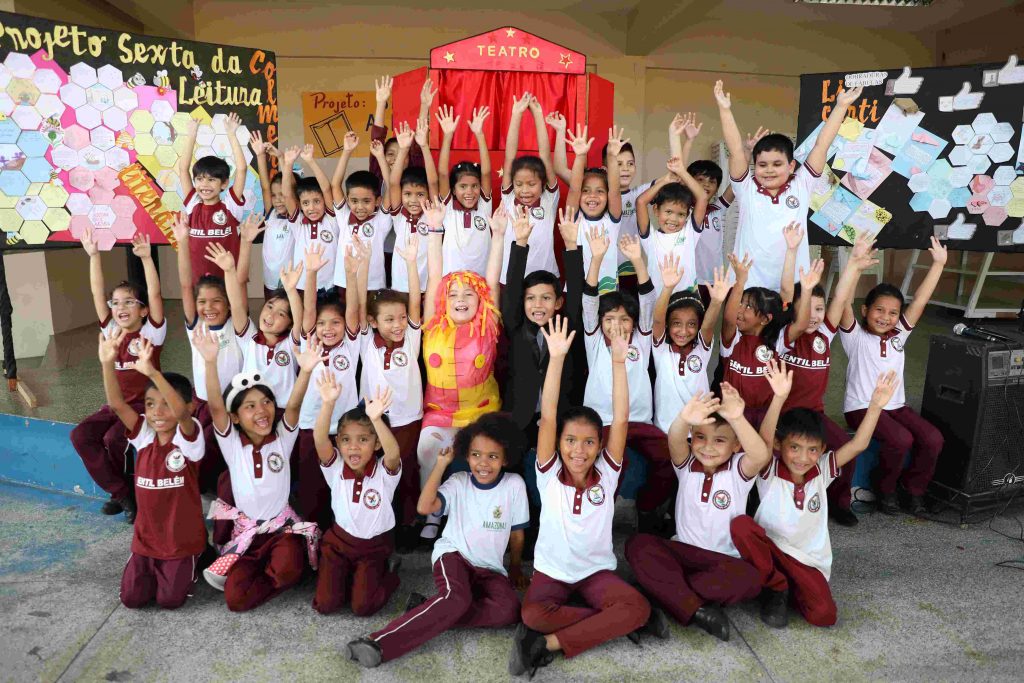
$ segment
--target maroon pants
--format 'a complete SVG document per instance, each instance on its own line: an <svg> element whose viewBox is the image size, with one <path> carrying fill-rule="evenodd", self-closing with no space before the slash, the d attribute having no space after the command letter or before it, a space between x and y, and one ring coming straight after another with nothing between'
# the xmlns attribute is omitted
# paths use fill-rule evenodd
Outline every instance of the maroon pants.
<svg viewBox="0 0 1024 683"><path fill-rule="evenodd" d="M421 420L398 427L393 427L392 432L399 445L402 465L401 478L394 499L397 509L396 519L400 525L409 526L415 523L417 515L416 508L420 492L420 469L417 454L417 449L421 426Z"/></svg>
<svg viewBox="0 0 1024 683"><path fill-rule="evenodd" d="M637 510L643 512L651 512L671 497L677 485L677 479L675 475L667 442L667 436L657 426L647 423L629 422L626 446L641 455L647 463L647 480L637 495ZM607 440L608 426L603 429L603 438Z"/></svg>
<svg viewBox="0 0 1024 683"><path fill-rule="evenodd" d="M256 608L295 584L301 579L307 559L306 539L302 535L283 532L257 535L248 550L229 568L224 589L225 601L231 611L246 611Z"/></svg>
<svg viewBox="0 0 1024 683"><path fill-rule="evenodd" d="M390 532L368 539L361 539L353 536L334 523L321 539L319 570L313 608L321 614L327 614L337 611L349 603L355 616L370 616L382 608L400 583L398 575L387 571L387 561L393 550L393 540Z"/></svg>
<svg viewBox="0 0 1024 683"><path fill-rule="evenodd" d="M893 410L882 410L873 437L880 442L880 448L877 469L877 485L880 493L890 494L895 492L899 481L910 495L922 496L932 479L938 457L943 447L944 439L940 431L908 406ZM855 430L863 421L866 409L845 412L846 422ZM907 451L911 451L911 463L904 471L903 464Z"/></svg>
<svg viewBox="0 0 1024 683"><path fill-rule="evenodd" d="M128 440L124 426L117 415L106 404L100 410L86 418L71 431L70 438L73 446L79 455L90 476L99 487L116 499L124 498L132 494L132 481L128 473L127 460ZM141 414L144 406L140 403L134 403L130 406Z"/></svg>
<svg viewBox="0 0 1024 683"><path fill-rule="evenodd" d="M855 468L855 458L841 468L840 475L827 487L827 494L830 507L837 507L849 510L852 502L851 489ZM826 439L826 445L829 450L837 451L851 440L845 429L844 429L825 414L821 413Z"/></svg>
<svg viewBox="0 0 1024 683"><path fill-rule="evenodd" d="M731 604L755 598L761 592L761 583L758 571L753 565L735 557L647 534L638 534L628 540L625 547L625 555L638 581L651 597L683 625L688 624L695 612L706 602L721 604Z"/></svg>
<svg viewBox="0 0 1024 683"><path fill-rule="evenodd" d="M120 590L120 597L122 604L129 608L138 608L146 606L155 601L160 607L167 609L175 609L181 606L191 594L193 588L198 578L198 564L200 555L168 560L155 559L132 553L123 572Z"/></svg>
<svg viewBox="0 0 1024 683"><path fill-rule="evenodd" d="M438 593L412 610L402 615L369 636L380 647L383 661L395 659L419 647L433 638L452 628L498 628L519 622L520 601L508 577L487 569L474 566L456 552L447 552L433 564L433 574Z"/></svg>
<svg viewBox="0 0 1024 683"><path fill-rule="evenodd" d="M760 574L760 585L774 591L788 590L791 603L810 624L817 626L833 626L837 619L837 610L828 582L821 571L800 562L783 552L767 535L764 529L748 516L742 515L732 520L731 529L733 541L743 558L754 566Z"/></svg>
<svg viewBox="0 0 1024 683"><path fill-rule="evenodd" d="M297 449L291 460L293 467L292 471L294 486L297 490L296 511L304 520L315 522L322 529L330 529L334 520L331 504L331 492L323 473L315 445L312 429L300 429L297 441Z"/></svg>
<svg viewBox="0 0 1024 683"><path fill-rule="evenodd" d="M522 620L531 629L556 636L566 657L572 657L600 644L632 632L645 624L650 614L650 605L643 595L610 570L602 570L578 582L571 584L561 582L535 571L522 605ZM566 601L576 592L590 607L567 606Z"/></svg>

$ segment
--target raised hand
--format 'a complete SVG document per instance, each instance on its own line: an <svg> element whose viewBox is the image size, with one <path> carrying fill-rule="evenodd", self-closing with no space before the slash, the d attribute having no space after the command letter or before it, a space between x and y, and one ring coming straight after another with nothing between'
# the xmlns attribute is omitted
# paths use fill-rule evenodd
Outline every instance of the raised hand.
<svg viewBox="0 0 1024 683"><path fill-rule="evenodd" d="M101 363L114 363L117 359L122 341L127 333L123 328L115 327L109 337L100 332L99 337L98 355Z"/></svg>
<svg viewBox="0 0 1024 683"><path fill-rule="evenodd" d="M721 403L717 411L720 415L728 420L736 419L744 415L745 402L737 390L732 385L727 382L722 382L720 388L722 396Z"/></svg>
<svg viewBox="0 0 1024 683"><path fill-rule="evenodd" d="M343 138L343 152L353 152L359 146L359 137L354 131L348 131Z"/></svg>
<svg viewBox="0 0 1024 683"><path fill-rule="evenodd" d="M766 365L765 372L765 376L775 395L784 398L788 396L792 388L793 372L789 370L785 361L780 360L776 361L773 357Z"/></svg>
<svg viewBox="0 0 1024 683"><path fill-rule="evenodd" d="M946 246L942 244L936 237L932 236L931 239L931 245L928 250L932 257L933 263L943 265L947 262L948 255Z"/></svg>
<svg viewBox="0 0 1024 683"><path fill-rule="evenodd" d="M394 253L404 260L409 268L413 268L417 265L419 250L419 242L420 238L418 232L415 232L410 234L404 247L394 246Z"/></svg>
<svg viewBox="0 0 1024 683"><path fill-rule="evenodd" d="M233 255L220 244L215 242L207 246L204 258L209 261L215 264L226 273L234 271L235 267L235 261Z"/></svg>
<svg viewBox="0 0 1024 683"><path fill-rule="evenodd" d="M542 109L538 99L532 95L529 104L529 108L532 113L538 113L542 112Z"/></svg>
<svg viewBox="0 0 1024 683"><path fill-rule="evenodd" d="M628 342L629 336L620 323L617 322L612 326L610 338L612 362L621 363L625 362L629 346Z"/></svg>
<svg viewBox="0 0 1024 683"><path fill-rule="evenodd" d="M479 108L474 108L471 120L470 119L469 128L474 135L481 135L483 132L483 127L485 120L490 116L490 109L486 105ZM456 124L458 123L458 119L456 119Z"/></svg>
<svg viewBox="0 0 1024 683"><path fill-rule="evenodd" d="M669 124L669 134L675 138L679 137L682 135L687 123L687 120L681 113L677 113Z"/></svg>
<svg viewBox="0 0 1024 683"><path fill-rule="evenodd" d="M239 232L242 240L249 243L253 243L257 238L266 228L263 216L253 212L250 213L239 227Z"/></svg>
<svg viewBox="0 0 1024 683"><path fill-rule="evenodd" d="M891 370L887 372L879 375L876 385L871 398L871 404L883 410L892 397L899 385L900 381L895 370Z"/></svg>
<svg viewBox="0 0 1024 683"><path fill-rule="evenodd" d="M534 226L526 206L517 206L513 224L514 234L516 242L523 246L528 243L530 235Z"/></svg>
<svg viewBox="0 0 1024 683"><path fill-rule="evenodd" d="M594 258L603 257L607 252L610 245L610 239L604 226L599 224L590 228L585 234L593 256Z"/></svg>
<svg viewBox="0 0 1024 683"><path fill-rule="evenodd" d="M607 150L607 154L616 156L620 153L624 145L630 142L630 138L623 138L624 129L613 125L609 130L608 135Z"/></svg>
<svg viewBox="0 0 1024 683"><path fill-rule="evenodd" d="M375 79L375 98L377 103L386 103L390 99L393 85L393 78L388 75L384 75L379 79ZM382 122L374 122L381 126Z"/></svg>
<svg viewBox="0 0 1024 683"><path fill-rule="evenodd" d="M671 157L666 164L668 171L678 178L680 177L684 169L682 161L679 157Z"/></svg>
<svg viewBox="0 0 1024 683"><path fill-rule="evenodd" d="M793 221L783 227L783 234L788 250L795 250L799 247L803 239L804 231L799 222Z"/></svg>
<svg viewBox="0 0 1024 683"><path fill-rule="evenodd" d="M513 115L521 115L529 108L532 95L528 92L524 92L518 100L513 95L512 112Z"/></svg>
<svg viewBox="0 0 1024 683"><path fill-rule="evenodd" d="M736 283L745 282L753 265L753 261L748 254L745 253L741 261L734 253L730 253L727 257L732 269L736 276Z"/></svg>
<svg viewBox="0 0 1024 683"><path fill-rule="evenodd" d="M357 273L359 269L368 258L368 250L365 249L357 236L353 236L351 242L344 248L344 266L346 273L353 274Z"/></svg>
<svg viewBox="0 0 1024 683"><path fill-rule="evenodd" d="M261 132L257 130L250 132L249 144L253 152L257 156L266 152L267 150L267 144L263 141Z"/></svg>
<svg viewBox="0 0 1024 683"><path fill-rule="evenodd" d="M694 426L699 426L713 424L715 420L711 415L718 410L721 402L713 393L707 392L699 391L693 395L680 412L680 416L687 425Z"/></svg>
<svg viewBox="0 0 1024 683"><path fill-rule="evenodd" d="M560 112L552 111L546 116L545 120L547 124L556 130L556 132L560 131L564 133L566 129L567 123L566 119Z"/></svg>
<svg viewBox="0 0 1024 683"><path fill-rule="evenodd" d="M282 158L287 167L291 168L299 157L301 149L297 146L293 146L283 150Z"/></svg>
<svg viewBox="0 0 1024 683"><path fill-rule="evenodd" d="M335 403L340 396L342 387L338 384L337 379L333 372L322 372L317 379L317 386L322 403L331 404Z"/></svg>
<svg viewBox="0 0 1024 683"><path fill-rule="evenodd" d="M836 96L836 107L845 110L862 96L863 87L858 87L852 89L839 91Z"/></svg>
<svg viewBox="0 0 1024 683"><path fill-rule="evenodd" d="M389 385L382 394L380 387L377 387L375 397L365 403L365 412L367 416L371 421L378 421L390 407L392 403L392 390Z"/></svg>
<svg viewBox="0 0 1024 683"><path fill-rule="evenodd" d="M151 258L151 242L149 236L138 231L132 238L132 251L135 256L143 260L147 260Z"/></svg>
<svg viewBox="0 0 1024 683"><path fill-rule="evenodd" d="M674 290L681 280L684 274L684 269L682 265L680 255L673 253L669 253L661 262L659 266L664 288L668 290Z"/></svg>
<svg viewBox="0 0 1024 683"><path fill-rule="evenodd" d="M712 301L721 304L726 300L730 289L730 285L726 277L726 269L723 267L715 267L713 273L714 280L713 283L707 283Z"/></svg>
<svg viewBox="0 0 1024 683"><path fill-rule="evenodd" d="M802 295L810 295L811 290L820 283L822 277L824 272L824 261L821 259L817 259L810 264L809 270L805 272L802 266L799 270L799 279L801 286Z"/></svg>
<svg viewBox="0 0 1024 683"><path fill-rule="evenodd" d="M401 149L407 149L411 148L415 135L414 130L409 126L408 122L403 121L395 127L397 141Z"/></svg>
<svg viewBox="0 0 1024 683"><path fill-rule="evenodd" d="M504 204L500 204L493 212L489 220L489 224L493 235L502 236L505 234L510 216Z"/></svg>
<svg viewBox="0 0 1024 683"><path fill-rule="evenodd" d="M444 218L445 208L439 197L435 196L433 201L421 200L421 205L423 218L429 227L436 229L442 228Z"/></svg>
<svg viewBox="0 0 1024 683"><path fill-rule="evenodd" d="M380 140L374 139L370 141L370 152L379 162L385 159L385 155L383 143Z"/></svg>
<svg viewBox="0 0 1024 683"><path fill-rule="evenodd" d="M443 134L446 136L452 135L456 129L461 117L454 115L454 109L448 105L441 105L435 115Z"/></svg>
<svg viewBox="0 0 1024 683"><path fill-rule="evenodd" d="M192 342L193 346L200 354L204 361L215 362L217 358L220 348L219 336L215 333L209 330L209 328L205 323L196 327L192 334Z"/></svg>
<svg viewBox="0 0 1024 683"><path fill-rule="evenodd" d="M756 132L753 135L747 134L744 146L748 155L753 155L753 150L757 142L767 134L771 133L770 129L761 127L759 126Z"/></svg>
<svg viewBox="0 0 1024 683"><path fill-rule="evenodd" d="M731 109L731 95L725 92L724 89L723 81L719 80L715 82L714 91L714 96L717 104L720 109Z"/></svg>
<svg viewBox="0 0 1024 683"><path fill-rule="evenodd" d="M429 106L439 91L433 88L433 84L431 79L427 78L422 86L420 94L420 99L421 105Z"/></svg>
<svg viewBox="0 0 1024 683"><path fill-rule="evenodd" d="M306 349L296 355L296 360L301 371L312 373L315 368L324 361L323 356L323 345L319 338L316 334L311 334L308 339ZM333 373L325 371L324 375L331 375L333 378Z"/></svg>
<svg viewBox="0 0 1024 683"><path fill-rule="evenodd" d="M683 132L688 140L692 141L698 136L703 126L702 122L698 123L696 114L692 112L688 112L685 118L685 124L683 130Z"/></svg>
<svg viewBox="0 0 1024 683"><path fill-rule="evenodd" d="M305 250L305 266L308 273L316 273L327 265L328 261L324 257L326 249L324 245L313 245Z"/></svg>
<svg viewBox="0 0 1024 683"><path fill-rule="evenodd" d="M224 127L225 125L225 132L234 137L241 124L241 120L237 113L231 111L226 117Z"/></svg>
<svg viewBox="0 0 1024 683"><path fill-rule="evenodd" d="M639 237L634 235L622 235L619 240L618 245L621 252L631 261L635 261L642 258L642 251Z"/></svg>
<svg viewBox="0 0 1024 683"><path fill-rule="evenodd" d="M172 232L178 244L187 243L190 235L190 230L187 213L179 212L175 214L172 226ZM91 230L89 232L91 241Z"/></svg>
<svg viewBox="0 0 1024 683"><path fill-rule="evenodd" d="M281 269L279 274L282 287L287 291L292 291L296 289L299 281L303 272L303 264L297 264L294 265L288 260Z"/></svg>
<svg viewBox="0 0 1024 683"><path fill-rule="evenodd" d="M94 256L99 254L99 249L97 244L93 238L93 232L92 228L86 228L82 233L80 240L83 248L90 257ZM185 231L189 230L186 225Z"/></svg>
<svg viewBox="0 0 1024 683"><path fill-rule="evenodd" d="M153 361L154 348L151 342L143 337L138 337L137 356L134 366L134 369L146 377L152 377L156 370Z"/></svg>
<svg viewBox="0 0 1024 683"><path fill-rule="evenodd" d="M312 144L305 144L300 152L300 156L302 160L310 164L313 163L314 157L314 148Z"/></svg>
<svg viewBox="0 0 1024 683"><path fill-rule="evenodd" d="M571 131L567 131L567 141L576 155L586 155L594 141L594 138L587 138L588 131L587 127L578 123L575 135Z"/></svg>
<svg viewBox="0 0 1024 683"><path fill-rule="evenodd" d="M546 327L541 327L541 333L543 334L549 353L552 358L559 357L563 357L568 354L573 340L576 334L575 330L569 330L568 321L567 317L559 315L555 315L548 323Z"/></svg>
<svg viewBox="0 0 1024 683"><path fill-rule="evenodd" d="M429 140L429 123L426 117L418 118L414 138L417 145L421 147L427 147Z"/></svg>
<svg viewBox="0 0 1024 683"><path fill-rule="evenodd" d="M577 246L578 230L578 225L576 221L577 213L577 208L568 206L563 209L559 208L559 219L558 228L566 249L571 249Z"/></svg>
<svg viewBox="0 0 1024 683"><path fill-rule="evenodd" d="M437 468L445 469L450 466L454 459L454 450L449 446L441 449L438 454L435 466Z"/></svg>

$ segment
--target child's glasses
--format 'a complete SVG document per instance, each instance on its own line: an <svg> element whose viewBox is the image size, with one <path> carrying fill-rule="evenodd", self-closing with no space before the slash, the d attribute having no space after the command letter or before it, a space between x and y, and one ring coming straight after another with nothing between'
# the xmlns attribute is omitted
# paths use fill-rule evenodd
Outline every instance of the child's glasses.
<svg viewBox="0 0 1024 683"><path fill-rule="evenodd" d="M139 300L131 298L127 299L111 299L106 302L110 309L121 308L133 308L142 304Z"/></svg>

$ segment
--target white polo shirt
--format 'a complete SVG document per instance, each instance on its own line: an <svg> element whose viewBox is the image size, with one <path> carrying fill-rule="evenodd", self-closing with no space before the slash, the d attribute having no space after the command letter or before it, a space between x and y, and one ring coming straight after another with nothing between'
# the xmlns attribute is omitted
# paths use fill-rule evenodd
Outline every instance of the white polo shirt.
<svg viewBox="0 0 1024 683"><path fill-rule="evenodd" d="M593 255L587 235L593 228L599 227L607 233L611 246L601 263L599 274L598 289L600 293L604 293L616 290L618 286L618 263L615 257L620 234L621 220L615 220L607 210L600 217L593 219L589 218L580 210L577 220L578 225L577 244L582 250L583 270L585 277L589 270Z"/></svg>
<svg viewBox="0 0 1024 683"><path fill-rule="evenodd" d="M656 378L654 388L655 424L667 434L672 423L685 405L697 392L709 392L708 367L714 340L705 342L700 331L688 350L681 349L670 341L666 332L661 339L655 340L652 352L655 368Z"/></svg>
<svg viewBox="0 0 1024 683"><path fill-rule="evenodd" d="M351 243L353 235L358 234L361 242L369 248L370 259L368 272L367 289L373 291L385 288L386 282L384 251L384 244L392 228L392 216L386 211L379 209L364 221L359 221L352 213L346 202L335 207L339 230L339 248L343 257L337 259L334 265L333 276L334 285L344 288L348 287L344 264L344 251Z"/></svg>
<svg viewBox="0 0 1024 683"><path fill-rule="evenodd" d="M338 421L343 414L358 404L356 375L359 347L356 337L349 334L346 329L341 342L330 348L324 348L322 355L323 362L316 367L312 373L300 409L299 427L303 429L313 429L322 404L317 381L323 372L333 372L342 393L334 405L329 434L336 434ZM307 337L302 337L300 344L300 352L306 349L308 342Z"/></svg>
<svg viewBox="0 0 1024 683"><path fill-rule="evenodd" d="M491 242L491 232L488 220L491 216L492 198L481 194L474 208L466 210L450 192L443 200L445 205L443 247L443 274L464 270L476 272L482 277L486 277L486 268Z"/></svg>
<svg viewBox="0 0 1024 683"><path fill-rule="evenodd" d="M855 321L849 329L840 327L840 339L849 359L846 376L847 384L843 412L865 409L869 406L879 375L894 369L900 382L884 409L895 410L904 406L906 401L903 379L905 359L904 348L913 328L901 314L898 324L884 338L874 334Z"/></svg>
<svg viewBox="0 0 1024 683"><path fill-rule="evenodd" d="M545 466L537 459L537 485L542 501L539 535L535 547L534 569L558 581L575 584L601 570L614 570L618 564L612 546L612 525L614 513L614 497L622 465L615 463L604 448L594 463L585 488L577 489L563 468L560 455L556 452Z"/></svg>
<svg viewBox="0 0 1024 683"><path fill-rule="evenodd" d="M217 337L219 345L219 351L217 359L218 380L222 391L228 386L235 375L242 371L243 361L242 349L238 342L238 336L235 332L232 320L229 316L223 325L209 327L209 331ZM193 343L193 334L199 320L198 314L191 324L186 323L186 333L191 349L194 392L199 399L208 400L205 372L205 361ZM250 323L246 328L243 335L249 332Z"/></svg>
<svg viewBox="0 0 1024 683"><path fill-rule="evenodd" d="M552 188L544 187L537 206L528 208L533 227L528 243L530 248L527 260L525 275L541 270L547 271L556 275L560 274L555 255L554 244L554 232L557 219L557 211L560 195L560 191L557 184ZM510 222L505 237L502 272L500 282L505 285L511 246L515 240L514 229ZM514 216L518 204L512 187L502 189L502 202L510 216Z"/></svg>
<svg viewBox="0 0 1024 683"><path fill-rule="evenodd" d="M734 253L741 259L746 253L754 260L746 283L747 287L760 286L776 291L780 288L784 261L787 248L782 229L791 222L797 222L805 232L797 253L796 271L809 269L809 251L807 233L807 215L812 189L819 176L805 164L800 166L775 197L771 196L758 182L749 170L740 178L732 178L732 185L739 208L738 225Z"/></svg>
<svg viewBox="0 0 1024 683"><path fill-rule="evenodd" d="M650 277L656 293L660 293L664 286L660 270L661 264L668 255L678 256L683 270L683 277L673 290L673 293L694 289L698 283L695 262L695 248L702 236L694 222L692 210L682 229L675 233L667 233L651 228L646 237L641 236L641 245L646 255L646 261Z"/></svg>
<svg viewBox="0 0 1024 683"><path fill-rule="evenodd" d="M705 223L695 247L695 273L698 284L714 283L714 269L722 267L725 263L723 241L726 213L730 203L725 201L723 197L719 197L708 205L705 219Z"/></svg>
<svg viewBox="0 0 1024 683"><path fill-rule="evenodd" d="M511 532L528 527L530 521L528 497L524 481L517 473L502 472L494 483L485 486L477 483L469 472L456 472L437 491L442 504L441 515L448 515L449 519L440 539L435 543L431 558L432 565L446 553L457 552L470 564L508 576L503 561Z"/></svg>
<svg viewBox="0 0 1024 683"><path fill-rule="evenodd" d="M371 539L394 528L395 520L392 508L392 500L401 476L401 465L393 472L387 469L382 460L373 456L361 476L349 468L335 448L331 461L325 465L321 462L321 470L331 490L331 506L337 524L349 534L362 539Z"/></svg>
<svg viewBox="0 0 1024 683"><path fill-rule="evenodd" d="M295 252L295 242L288 216L276 214L271 210L267 215L265 221L266 228L263 233L262 254L262 267L264 286L272 290L280 287L280 271L285 265L291 263Z"/></svg>
<svg viewBox="0 0 1024 683"><path fill-rule="evenodd" d="M279 408L286 407L298 373L298 366L295 355L299 343L290 336L295 330L283 336L275 345L270 345L257 325L250 320L245 331L237 340L242 352L243 360L242 366L244 372L259 372L263 382L269 386L274 393L276 403Z"/></svg>
<svg viewBox="0 0 1024 683"><path fill-rule="evenodd" d="M583 318L586 335L585 342L589 371L585 389L584 404L598 412L605 426L611 424L613 412L611 351L608 341L601 329L598 313L599 299L584 292L582 299ZM648 369L651 357L653 310L657 296L655 291L640 295L640 319L634 327L630 340L625 363L626 367L630 402L629 421L651 423L653 416L653 395Z"/></svg>
<svg viewBox="0 0 1024 683"><path fill-rule="evenodd" d="M418 360L421 346L422 332L421 328L410 323L407 328L402 345L390 349L384 339L369 325L359 333L359 352L362 363L360 395L368 401L375 397L378 389L391 388L393 393L392 402L388 415L392 427L400 427L421 419L423 415L423 396L422 381Z"/></svg>
<svg viewBox="0 0 1024 683"><path fill-rule="evenodd" d="M298 435L297 426L287 424L283 416L278 422L276 429L258 448L233 424L229 425L226 433L214 428L217 442L229 471L235 507L252 520L270 520L280 513L288 503L291 482L289 461Z"/></svg>
<svg viewBox="0 0 1024 683"><path fill-rule="evenodd" d="M746 479L739 465L744 454L736 453L712 474L705 473L702 465L692 454L682 465L674 467L679 484L675 505L676 533L672 540L735 557L740 559L740 554L733 543L730 526L733 519L746 513L747 498L757 476Z"/></svg>
<svg viewBox="0 0 1024 683"><path fill-rule="evenodd" d="M417 269L419 276L419 287L421 293L426 291L427 277L427 259L428 237L429 228L426 222L422 220L422 216L412 217L403 207L389 213L393 222L395 255L392 261L392 289L403 292L409 292L409 280L408 265L398 254L398 250L406 248L410 234L414 232L419 233L419 242L417 254Z"/></svg>
<svg viewBox="0 0 1024 683"><path fill-rule="evenodd" d="M319 221L311 223L299 209L289 219L289 228L293 235L294 243L293 265L304 265L306 250L315 246L323 246L326 264L317 274L317 289L328 289L333 286L334 268L338 252L339 230L334 211L328 207ZM304 288L305 276L297 283L300 290Z"/></svg>
<svg viewBox="0 0 1024 683"><path fill-rule="evenodd" d="M834 451L828 451L819 458L818 464L806 474L804 484L794 484L783 461L777 456L759 476L756 482L761 502L754 519L782 551L804 564L819 569L826 579L830 578L832 555L828 526L828 503L826 489L839 475L840 469L836 464Z"/></svg>

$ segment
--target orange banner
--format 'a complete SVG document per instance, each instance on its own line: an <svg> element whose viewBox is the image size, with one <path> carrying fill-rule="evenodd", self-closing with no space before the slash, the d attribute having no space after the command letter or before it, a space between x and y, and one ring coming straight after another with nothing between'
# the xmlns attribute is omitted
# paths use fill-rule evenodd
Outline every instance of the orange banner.
<svg viewBox="0 0 1024 683"><path fill-rule="evenodd" d="M360 143L353 156L369 157L370 127L376 104L375 91L316 91L302 93L302 103L304 138L305 144L313 144L316 158L336 157L341 154L343 138L347 132L354 131L359 135ZM390 109L385 112L385 125L390 129L391 114Z"/></svg>

